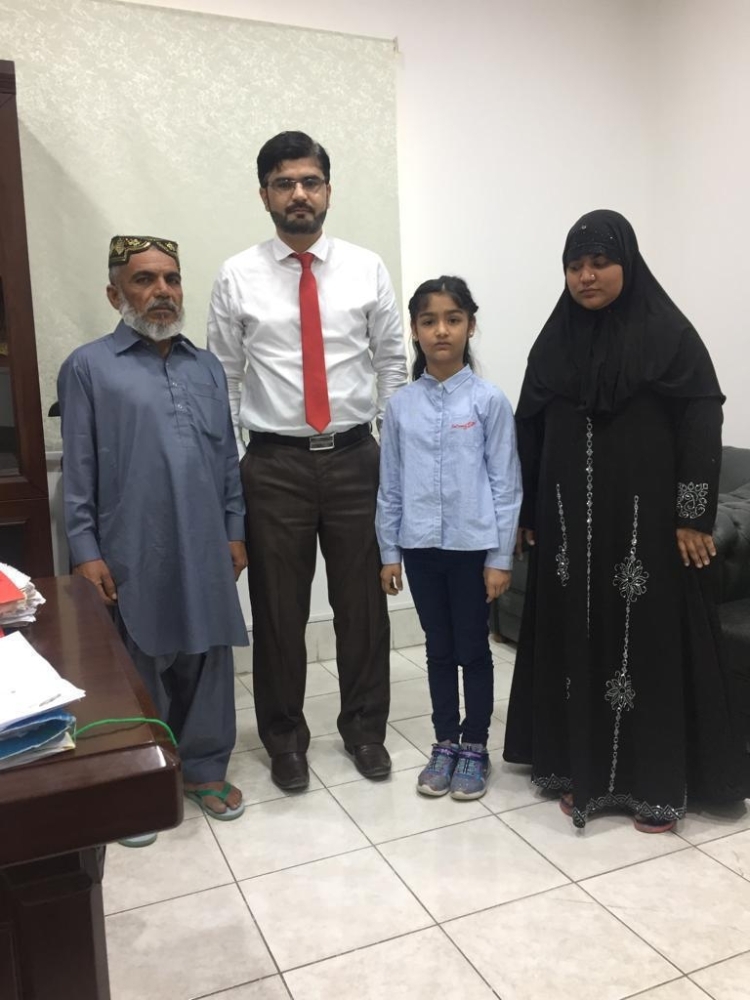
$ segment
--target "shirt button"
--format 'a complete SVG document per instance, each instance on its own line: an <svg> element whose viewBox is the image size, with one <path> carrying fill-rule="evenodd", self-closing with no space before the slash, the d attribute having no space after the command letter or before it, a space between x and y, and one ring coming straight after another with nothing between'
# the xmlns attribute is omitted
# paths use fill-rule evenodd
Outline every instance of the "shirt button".
<svg viewBox="0 0 750 1000"><path fill-rule="evenodd" d="M183 408L182 404L177 404L176 407L178 410L182 410Z"/></svg>

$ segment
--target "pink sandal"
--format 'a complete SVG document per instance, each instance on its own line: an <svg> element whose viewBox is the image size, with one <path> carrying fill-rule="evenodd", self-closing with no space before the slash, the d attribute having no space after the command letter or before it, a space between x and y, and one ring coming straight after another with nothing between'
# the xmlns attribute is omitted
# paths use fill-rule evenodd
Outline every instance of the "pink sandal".
<svg viewBox="0 0 750 1000"><path fill-rule="evenodd" d="M641 832L649 834L655 834L669 832L673 830L676 824L674 820L661 822L644 817L637 814L633 818L635 829Z"/></svg>
<svg viewBox="0 0 750 1000"><path fill-rule="evenodd" d="M559 802L560 808L567 817L572 816L574 808L572 793L563 793L560 798Z"/></svg>

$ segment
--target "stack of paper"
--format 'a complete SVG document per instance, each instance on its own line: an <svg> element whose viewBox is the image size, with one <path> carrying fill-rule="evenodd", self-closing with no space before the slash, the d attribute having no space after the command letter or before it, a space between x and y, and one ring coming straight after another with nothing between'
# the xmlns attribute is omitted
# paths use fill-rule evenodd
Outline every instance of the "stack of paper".
<svg viewBox="0 0 750 1000"><path fill-rule="evenodd" d="M86 693L65 680L26 640L19 632L0 639L0 768L11 765L26 763L41 756L75 747L71 734L75 724L75 718L61 707L83 697Z"/></svg>
<svg viewBox="0 0 750 1000"><path fill-rule="evenodd" d="M36 609L46 601L36 589L30 578L10 565L0 563L0 629L7 627L16 627L28 624L36 620Z"/></svg>

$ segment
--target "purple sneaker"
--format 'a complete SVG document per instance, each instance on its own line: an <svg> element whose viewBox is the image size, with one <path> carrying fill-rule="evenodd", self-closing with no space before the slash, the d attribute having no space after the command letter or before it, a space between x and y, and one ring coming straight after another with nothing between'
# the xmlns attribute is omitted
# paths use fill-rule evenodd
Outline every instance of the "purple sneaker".
<svg viewBox="0 0 750 1000"><path fill-rule="evenodd" d="M431 757L427 765L418 776L417 785L418 792L424 795L436 797L445 795L450 790L452 777L458 760L459 752L458 744L447 742L433 744Z"/></svg>
<svg viewBox="0 0 750 1000"><path fill-rule="evenodd" d="M459 748L458 759L450 784L451 797L460 800L469 800L481 798L485 794L490 767L489 755L484 745L478 744L462 743Z"/></svg>

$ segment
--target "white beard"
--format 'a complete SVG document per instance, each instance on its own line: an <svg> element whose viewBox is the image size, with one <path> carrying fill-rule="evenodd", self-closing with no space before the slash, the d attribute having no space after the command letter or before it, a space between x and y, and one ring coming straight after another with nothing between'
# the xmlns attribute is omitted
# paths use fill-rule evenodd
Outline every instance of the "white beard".
<svg viewBox="0 0 750 1000"><path fill-rule="evenodd" d="M185 313L182 307L175 315L175 319L167 324L148 321L143 314L139 314L128 302L123 295L122 299L119 310L124 322L139 334L154 342L160 342L171 339L183 331Z"/></svg>

